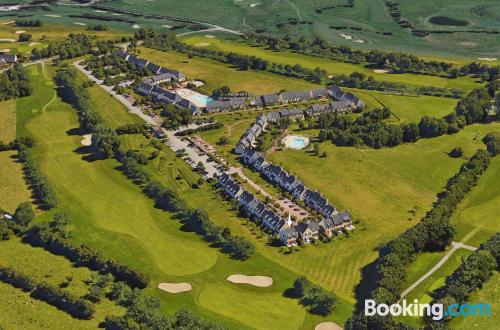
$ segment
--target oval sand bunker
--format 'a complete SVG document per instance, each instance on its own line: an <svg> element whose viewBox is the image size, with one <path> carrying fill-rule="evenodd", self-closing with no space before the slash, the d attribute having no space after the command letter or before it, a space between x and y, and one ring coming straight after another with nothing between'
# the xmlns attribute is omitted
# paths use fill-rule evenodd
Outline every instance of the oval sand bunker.
<svg viewBox="0 0 500 330"><path fill-rule="evenodd" d="M158 288L164 291L171 293L179 293L183 292L190 291L192 288L191 284L187 283L159 283Z"/></svg>
<svg viewBox="0 0 500 330"><path fill-rule="evenodd" d="M86 134L82 136L82 139L81 144L84 146L90 146L92 143L92 134Z"/></svg>
<svg viewBox="0 0 500 330"><path fill-rule="evenodd" d="M270 277L266 276L251 276L236 274L238 275L232 275L228 277L227 276L227 280L233 283L242 284L248 284L259 287L268 287L272 285L274 280Z"/></svg>
<svg viewBox="0 0 500 330"><path fill-rule="evenodd" d="M315 330L342 330L342 327L341 327L337 324L333 322L321 322L323 323L319 323L315 328Z"/></svg>

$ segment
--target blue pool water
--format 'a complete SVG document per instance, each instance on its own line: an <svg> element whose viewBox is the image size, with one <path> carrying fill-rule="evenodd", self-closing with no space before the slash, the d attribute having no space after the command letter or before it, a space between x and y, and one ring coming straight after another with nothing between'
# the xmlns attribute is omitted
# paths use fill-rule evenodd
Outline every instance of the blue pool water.
<svg viewBox="0 0 500 330"><path fill-rule="evenodd" d="M307 141L305 138L295 137L291 140L290 144L290 148L299 149L301 149L305 147L307 143Z"/></svg>
<svg viewBox="0 0 500 330"><path fill-rule="evenodd" d="M206 106L207 103L211 101L214 101L208 96L207 96L199 94L199 95L194 96L194 99L199 103L203 104L203 106Z"/></svg>

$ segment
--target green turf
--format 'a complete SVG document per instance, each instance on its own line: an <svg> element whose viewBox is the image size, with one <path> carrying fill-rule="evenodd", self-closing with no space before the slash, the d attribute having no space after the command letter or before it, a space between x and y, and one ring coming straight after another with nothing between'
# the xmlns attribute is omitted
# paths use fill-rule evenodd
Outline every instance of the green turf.
<svg viewBox="0 0 500 330"><path fill-rule="evenodd" d="M498 206L500 202L500 192L497 186L500 181L500 158L496 157L492 159L490 166L487 170L481 177L478 183L459 206L452 218L452 222L456 225L457 229L456 240L459 240L472 231L476 232L467 242L472 245L478 245L499 230L498 221L500 218L500 211Z"/></svg>
<svg viewBox="0 0 500 330"><path fill-rule="evenodd" d="M4 151L0 153L0 180L2 188L0 190L0 208L12 214L20 203L31 200L31 193L26 184L23 177L21 165L15 160L16 152L14 151Z"/></svg>
<svg viewBox="0 0 500 330"><path fill-rule="evenodd" d="M289 287L298 275L266 257L260 251L269 248L261 244L258 252L251 260L244 262L234 261L212 248L194 233L183 231L181 225L169 214L154 208L152 202L117 170L118 163L114 160L98 161L86 161L86 152L80 145L81 136L71 134L77 126L75 110L57 98L44 111L28 117L24 112L32 114L30 106L20 110L18 116L31 119L23 121L26 125L25 131L36 139L34 153L37 161L53 185L60 201L58 209L40 216L37 221L48 219L56 211L63 211L71 217L75 242L85 242L101 250L106 256L114 258L149 274L152 278L151 287L145 291L161 298L166 312L172 313L179 308L186 307L211 320L221 322L232 328L247 329L248 316L235 312L231 305L216 311L199 303L197 298L207 286L233 286L224 279L231 274L270 274L275 281L272 287L263 289L244 286L241 290L250 292L249 297L257 296L264 301L269 300L278 304L275 309L264 310L260 316L262 324L273 324L276 310L287 310L289 306L296 306L296 302L280 296ZM199 189L191 189L184 179L176 180L177 172L191 173L191 169L180 159L175 158L171 151L165 150L157 160L150 162L151 170L157 179L162 180L181 193L193 207L204 207L218 223L230 225L234 233L250 235L246 227L240 225L240 220L230 208L205 184ZM172 295L156 289L157 283L185 281L193 284L193 292L178 295ZM326 319L342 324L352 311L352 306L340 297L339 310ZM297 328L302 325L310 329L322 319L300 310L293 327ZM152 151L142 135L129 136L128 146L142 149L148 152ZM49 82L42 74L34 79ZM54 72L52 67L46 72L49 78ZM206 304L213 304L209 294Z"/></svg>
<svg viewBox="0 0 500 330"><path fill-rule="evenodd" d="M2 297L0 304L3 310L9 309L9 313L3 313L0 324L7 329L39 329L43 327L54 328L89 329L96 328L106 315L120 315L124 314L124 308L118 306L106 299L95 305L96 312L91 320L76 320L66 313L41 301L31 298L28 293L4 283L0 283L0 293ZM17 271L30 276L37 282L46 282L55 286L65 281L69 276L73 279L65 290L78 297L85 295L88 291L88 287L83 281L87 280L95 273L86 268L76 268L63 257L54 255L40 248L35 248L21 242L17 237L12 237L9 241L0 241L0 265L14 268Z"/></svg>
<svg viewBox="0 0 500 330"><path fill-rule="evenodd" d="M429 86L453 88L457 88L465 90L471 89L480 84L475 83L473 78L467 77L462 77L455 79L450 79L433 76L414 74L399 74L379 73L360 64L353 64L336 61L284 51L277 52L258 47L252 46L241 41L216 38L209 38L197 35L198 36L188 36L181 39L185 43L203 48L207 48L227 52L233 52L248 55L253 55L279 64L288 65L292 65L299 64L303 67L313 69L317 67L324 69L330 74L344 74L348 75L355 71L361 72L378 80L387 81L406 84L410 86Z"/></svg>
<svg viewBox="0 0 500 330"><path fill-rule="evenodd" d="M0 102L0 141L7 143L14 140L16 134L15 130L16 128L16 124L15 99L10 99L12 100L4 101Z"/></svg>
<svg viewBox="0 0 500 330"><path fill-rule="evenodd" d="M307 82L303 80L287 78L265 72L245 71L240 71L215 61L199 58L194 58L190 59L184 54L171 51L165 52L141 47L139 56L159 65L176 69L182 72L189 78L201 79L207 83L200 88L209 94L215 89L227 85L234 91L246 91L257 94L277 92L282 89L291 90L301 90L313 88L318 85Z"/></svg>

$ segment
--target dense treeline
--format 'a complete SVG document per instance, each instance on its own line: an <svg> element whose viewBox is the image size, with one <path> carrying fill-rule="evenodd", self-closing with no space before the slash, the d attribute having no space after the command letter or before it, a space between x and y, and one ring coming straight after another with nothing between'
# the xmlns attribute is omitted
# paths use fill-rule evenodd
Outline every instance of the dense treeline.
<svg viewBox="0 0 500 330"><path fill-rule="evenodd" d="M276 74L303 79L313 82L319 83L327 81L329 79L327 72L319 67L312 69L302 67L300 64L290 65L277 64L255 56L242 55L231 52L227 53L220 51L197 47L178 42L174 34L169 32L157 33L152 28L139 30L135 35L136 40L143 40L146 47L164 50L173 50L185 53L191 56L198 56L208 58L235 66L241 70L254 70L267 71ZM403 84L399 84L383 81L377 81L371 76L366 79L359 80L365 75L358 73L349 76L343 75L335 75L331 76L331 82L335 83L341 86L350 87L357 86L361 88L373 90L391 90L395 92L417 94L432 95L448 97L456 97L460 94L461 90L433 87L411 88Z"/></svg>
<svg viewBox="0 0 500 330"><path fill-rule="evenodd" d="M500 260L500 233L496 233L485 243L481 244L480 248L464 259L459 267L451 274L447 277L444 286L435 291L434 299L434 303L440 303L446 307L452 304L462 304L466 303L473 292L481 288L485 282L489 280L493 276L494 272L499 270ZM449 321L451 318L445 318L441 321ZM429 324L434 322L430 319L428 319Z"/></svg>
<svg viewBox="0 0 500 330"><path fill-rule="evenodd" d="M61 41L50 42L46 48L32 48L31 57L33 60L55 56L59 56L62 60L73 58L92 53L98 53L102 54L111 52L113 45L111 41L96 41L95 38L85 34L68 34L68 38Z"/></svg>
<svg viewBox="0 0 500 330"><path fill-rule="evenodd" d="M16 20L15 22L15 26L20 27L38 27L42 26L42 24L41 20L37 19L38 20Z"/></svg>
<svg viewBox="0 0 500 330"><path fill-rule="evenodd" d="M37 284L34 279L11 268L5 267L0 267L0 281L10 284L15 287L27 292L31 292L31 297L41 300L66 312L76 318L85 319L91 319L95 311L93 305L90 301L79 298L72 295L68 292L62 289L43 282Z"/></svg>
<svg viewBox="0 0 500 330"><path fill-rule="evenodd" d="M36 197L46 208L50 209L57 206L58 202L57 197L47 177L43 174L42 174L31 155L31 152L28 146L21 145L17 147L18 151L18 158L22 164L23 171L28 182L33 192Z"/></svg>
<svg viewBox="0 0 500 330"><path fill-rule="evenodd" d="M97 250L85 244L78 246L74 246L70 241L71 234L67 228L67 218L61 214L57 214L52 222L48 223L38 223L27 230L22 240L32 245L42 247L48 251L55 254L64 256L79 265L87 267L91 269L113 274L117 280L125 282L133 287L144 288L149 284L149 278L147 275L137 271L112 259L107 259Z"/></svg>
<svg viewBox="0 0 500 330"><path fill-rule="evenodd" d="M29 79L22 65L18 63L13 66L0 74L0 101L7 100L16 97L20 97L27 96L31 95L32 89L29 83Z"/></svg>
<svg viewBox="0 0 500 330"><path fill-rule="evenodd" d="M137 123L135 124L126 124L121 126L116 129L116 133L119 135L128 134L142 134L147 132L147 124Z"/></svg>
<svg viewBox="0 0 500 330"><path fill-rule="evenodd" d="M68 292L58 287L53 286L47 283L39 283L32 292L31 296L35 298L46 302L68 313L76 318L85 319L91 319L95 311L94 306L90 301L73 296Z"/></svg>
<svg viewBox="0 0 500 330"><path fill-rule="evenodd" d="M486 145L489 152L496 155L500 153L500 132L489 132L483 139L483 141Z"/></svg>
<svg viewBox="0 0 500 330"><path fill-rule="evenodd" d="M378 303L392 304L398 300L406 279L407 268L420 252L440 251L449 245L454 235L455 231L450 221L451 216L458 205L477 182L489 165L492 155L484 150L478 150L460 169L458 173L448 180L445 190L438 195L438 199L430 210L417 225L408 229L396 238L388 243L379 250L380 255L377 265L378 279L374 289L371 293L371 298ZM362 328L369 329L375 328L388 329L398 327L390 317L369 317L359 314L355 314L347 322L345 328L354 330Z"/></svg>
<svg viewBox="0 0 500 330"><path fill-rule="evenodd" d="M148 67L140 67L133 63L134 62L127 61L123 58L113 53L105 56L100 56L100 54L95 54L93 55L83 62L87 70L91 71L96 78L103 80L104 84L109 86L118 84L125 81L134 81L133 87L137 87L141 77L150 76L154 74Z"/></svg>
<svg viewBox="0 0 500 330"><path fill-rule="evenodd" d="M296 279L293 285L294 296L298 297L302 305L310 307L310 312L315 314L326 315L330 314L333 310L336 303L336 299L335 295L329 292L320 286L310 282L305 276L301 276Z"/></svg>
<svg viewBox="0 0 500 330"><path fill-rule="evenodd" d="M78 112L80 127L84 132L93 132L96 128L102 122L98 115L91 107L89 102L90 96L87 89L82 84L77 82L76 71L73 70L66 67L62 67L57 70L56 78L55 78L59 86L62 86L60 92L63 99L74 106Z"/></svg>
<svg viewBox="0 0 500 330"><path fill-rule="evenodd" d="M473 89L467 96L458 101L455 111L442 118L423 116L418 124L414 123L388 123L384 121L392 114L389 108L377 109L363 113L360 117L353 119L352 117L340 114L324 114L319 117L317 126L321 129L319 135L320 142L330 140L338 146L355 146L366 145L373 148L393 147L406 142L414 142L420 138L431 138L447 134L453 134L470 124L487 121L489 117L488 112L491 106L492 97L486 88Z"/></svg>
<svg viewBox="0 0 500 330"><path fill-rule="evenodd" d="M223 127L223 124L220 122L215 122L211 123L205 124L194 129L188 129L180 131L174 134L177 136L185 136L193 134L193 133L205 131L216 129Z"/></svg>
<svg viewBox="0 0 500 330"><path fill-rule="evenodd" d="M333 46L327 43L325 39L321 37L316 37L312 42L303 37L297 39L293 39L287 36L280 38L268 36L260 34L250 34L245 37L249 42L263 46L268 47L273 50L278 51L284 49L292 50L308 55L312 55L353 63L366 63L371 66L379 68L386 68L399 73L407 72L431 75L436 75L453 78L463 75L471 74L481 78L487 81L493 81L497 79L500 71L499 66L493 67L478 63L473 62L460 68L455 67L451 63L435 61L427 61L420 59L416 56L397 52L385 52L378 50L364 51L358 50L354 50L346 46Z"/></svg>
<svg viewBox="0 0 500 330"><path fill-rule="evenodd" d="M139 290L132 290L121 282L117 282L112 285L112 288L107 297L127 309L125 316L106 316L104 326L107 330L144 329L164 330L177 329L192 329L215 330L222 330L225 328L221 325L206 321L186 310L179 310L172 318L164 314L160 306L160 302L158 297L145 296Z"/></svg>

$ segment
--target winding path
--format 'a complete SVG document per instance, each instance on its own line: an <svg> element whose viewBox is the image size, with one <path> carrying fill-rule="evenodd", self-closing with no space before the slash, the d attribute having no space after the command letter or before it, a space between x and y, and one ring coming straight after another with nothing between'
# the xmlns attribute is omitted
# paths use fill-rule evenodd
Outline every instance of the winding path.
<svg viewBox="0 0 500 330"><path fill-rule="evenodd" d="M470 237L476 233L480 229L476 229L468 233L461 242L452 242L451 245L452 247L441 260L426 273L415 282L412 285L402 292L400 298L398 302L402 300L406 296L420 284L428 278L442 266L453 254L457 250L461 248L473 251L477 250L477 248L469 245L464 244L463 242L467 241Z"/></svg>

